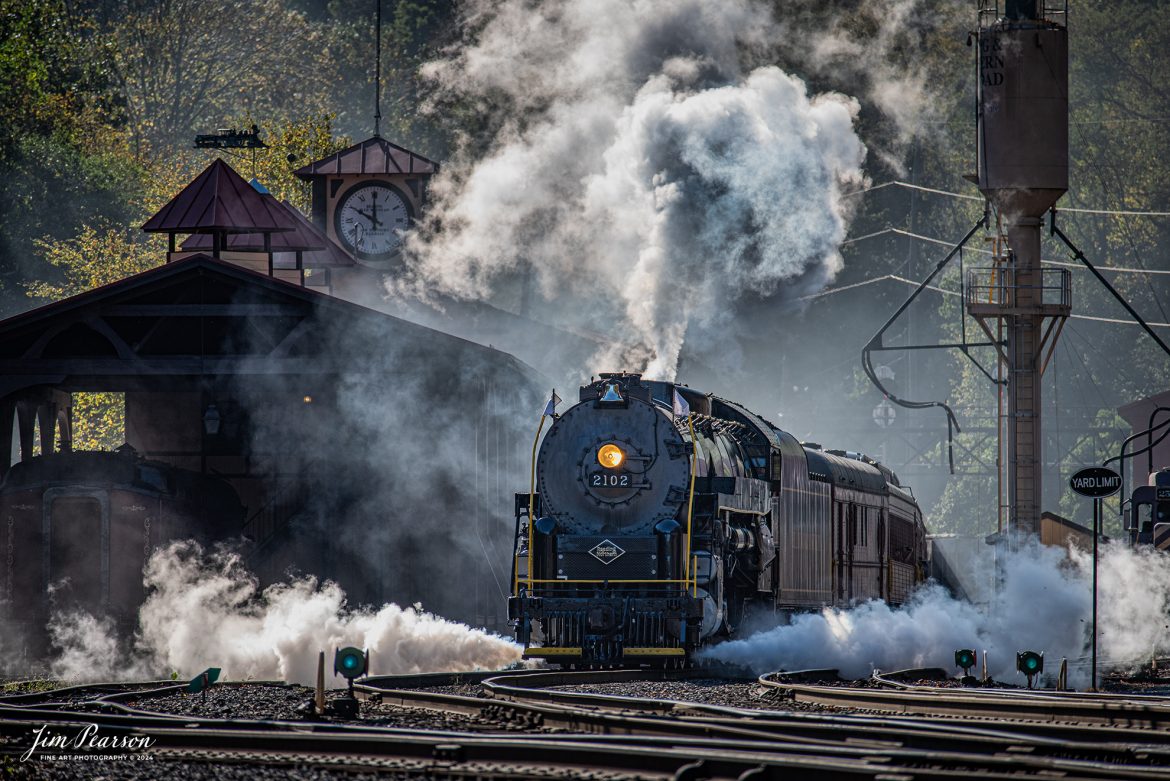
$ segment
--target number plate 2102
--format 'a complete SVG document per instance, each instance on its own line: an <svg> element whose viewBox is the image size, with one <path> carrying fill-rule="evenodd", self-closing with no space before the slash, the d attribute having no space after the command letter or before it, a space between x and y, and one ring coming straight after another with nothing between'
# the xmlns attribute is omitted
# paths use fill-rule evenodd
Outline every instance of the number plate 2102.
<svg viewBox="0 0 1170 781"><path fill-rule="evenodd" d="M633 483L631 476L627 473L597 472L593 472L588 475L588 485L592 488L616 488L631 487Z"/></svg>

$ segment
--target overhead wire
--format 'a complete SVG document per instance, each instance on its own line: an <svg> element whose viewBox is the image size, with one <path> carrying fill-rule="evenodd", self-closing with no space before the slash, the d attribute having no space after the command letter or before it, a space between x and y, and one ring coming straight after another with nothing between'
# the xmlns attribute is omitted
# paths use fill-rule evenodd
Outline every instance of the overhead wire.
<svg viewBox="0 0 1170 781"><path fill-rule="evenodd" d="M840 287L826 289L818 292L799 297L795 300L814 300L889 280L912 286L917 285L915 281L893 274L888 274ZM1068 315L1072 319L1113 324L1136 325L1141 324L1133 320L1120 318L1112 318L1084 315ZM961 292L926 284L924 289L951 296L961 297ZM1146 324L1155 327L1170 328L1170 322L1154 322Z"/></svg>
<svg viewBox="0 0 1170 781"><path fill-rule="evenodd" d="M847 239L841 242L842 246L886 235L900 235L931 243L950 247L951 243L945 240L911 232L904 229L891 226L884 229L857 237ZM1127 267L1098 266L1098 270L1120 273L1155 275L1170 275L1170 270L1151 269ZM1083 270L1087 270L1082 264L1041 258L1041 262L1045 264ZM968 251L989 255L993 254L990 250L975 248L967 248Z"/></svg>
<svg viewBox="0 0 1170 781"><path fill-rule="evenodd" d="M935 188L928 187L898 180L893 180L846 193L845 198L869 193L889 187L899 187L958 199L982 202L983 197ZM1058 209L1062 213L1072 213L1111 216L1140 217L1170 217L1170 211L1107 209L1098 209L1074 207L1062 207Z"/></svg>
<svg viewBox="0 0 1170 781"><path fill-rule="evenodd" d="M1073 246L1068 238L1056 229L1055 209L1052 218L1052 232L1058 234L1067 246L1079 255L1078 259L1084 262L1098 278L1121 302L1136 318L1141 319L1128 303L1115 292L1104 278L1097 274L1085 256ZM1135 260L1144 268L1145 264L1139 251L1131 230L1126 222L1121 224L1122 232L1129 245ZM1169 318L1160 298L1150 279L1146 280L1148 290L1164 320ZM1104 174L1105 168L1098 165L1090 165L1089 169L1097 173L1102 189L1107 187ZM1075 131L1079 137L1083 148L1090 148L1082 126L1076 126ZM1115 175L1115 191L1120 192L1123 187L1114 167L1109 172ZM1056 83L1060 83L1050 61L1044 59ZM1165 351L1166 347L1151 330L1150 334ZM1069 105L1070 99L1066 88L1064 96L1066 106ZM1105 144L1104 155L1114 146Z"/></svg>

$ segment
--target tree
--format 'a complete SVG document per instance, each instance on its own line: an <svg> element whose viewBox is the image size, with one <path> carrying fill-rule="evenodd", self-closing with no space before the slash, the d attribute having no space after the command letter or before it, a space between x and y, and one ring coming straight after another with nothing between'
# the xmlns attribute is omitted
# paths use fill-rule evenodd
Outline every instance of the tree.
<svg viewBox="0 0 1170 781"><path fill-rule="evenodd" d="M35 244L44 259L61 273L58 280L35 280L28 285L29 296L45 300L59 300L107 284L160 265L165 261L166 243L159 235L146 235L132 229L108 225L100 226L86 225L76 237L67 240L45 239L36 240Z"/></svg>
<svg viewBox="0 0 1170 781"><path fill-rule="evenodd" d="M25 281L54 274L35 254L33 240L42 237L64 238L76 234L81 226L102 218L117 222L127 219L126 198L138 188L139 169L123 152L119 101L109 82L109 52L96 37L95 28L72 14L61 0L0 0L0 180L4 189L0 209L0 317L27 307L21 295Z"/></svg>
<svg viewBox="0 0 1170 781"><path fill-rule="evenodd" d="M279 0L123 0L108 35L116 50L115 71L118 84L125 97L135 152L138 156L163 157L188 144L197 132L209 132L242 110L254 116L323 114L337 76L320 30Z"/></svg>

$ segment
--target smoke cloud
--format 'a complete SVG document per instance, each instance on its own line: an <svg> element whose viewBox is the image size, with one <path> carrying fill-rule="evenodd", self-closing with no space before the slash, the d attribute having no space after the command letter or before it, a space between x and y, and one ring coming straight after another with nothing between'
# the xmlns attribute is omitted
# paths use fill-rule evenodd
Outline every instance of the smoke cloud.
<svg viewBox="0 0 1170 781"><path fill-rule="evenodd" d="M896 0L881 4L860 4L845 14L830 4L800 0L787 6L781 21L784 39L789 44L789 58L798 60L810 74L853 85L864 101L892 123L893 133L890 141L897 145L904 145L927 128L939 115L938 106L949 104L954 96L943 93L944 87L937 83L932 86L923 40L947 36L958 43L969 25L969 9L950 4L930 3L926 0ZM885 162L900 166L897 156L882 155Z"/></svg>
<svg viewBox="0 0 1170 781"><path fill-rule="evenodd" d="M426 612L420 606L404 607L389 603L377 609L348 607L344 592L334 583L302 578L261 588L238 554L222 550L209 553L190 541L173 543L154 552L143 574L149 594L140 611L138 630L132 642L119 641L112 623L79 612L54 617L49 627L53 644L62 650L51 667L55 676L71 680L158 678L174 671L187 678L210 666L222 667L224 676L234 680L281 680L309 685L315 681L317 652L325 650L328 661L334 648L351 645L370 650L372 674L389 674L498 669L520 660L520 647L505 639Z"/></svg>
<svg viewBox="0 0 1170 781"><path fill-rule="evenodd" d="M795 616L789 624L760 631L744 639L725 642L702 655L706 659L742 665L759 672L836 667L846 677L866 677L873 669L889 670L934 666L950 669L955 649L973 647L986 655L989 672L998 680L1009 682L1015 677L1015 653L1020 650L1044 651L1053 674L1063 656L1070 659L1070 683L1087 685L1088 669L1083 660L1091 641L1091 555L1077 550L1067 557L1064 549L1033 544L1005 559L1001 584L989 606L979 607L953 598L940 586L933 583L919 590L908 604L894 609L882 601L867 602L849 610L831 609ZM1170 569L1166 555L1150 550L1135 550L1116 542L1103 547L1099 569L1099 657L1114 667L1127 668L1170 650Z"/></svg>
<svg viewBox="0 0 1170 781"><path fill-rule="evenodd" d="M507 301L527 279L535 279L544 302L536 313L563 327L600 335L607 345L591 362L594 367L640 369L653 378L673 378L687 333L708 330L731 319L735 300L747 295L772 295L782 285L798 295L823 287L842 266L837 247L846 235L848 212L842 193L863 183L864 146L855 132L859 102L839 93L811 94L802 80L766 63L768 48L781 33L767 9L746 0L547 0L540 2L471 3L471 27L478 31L475 42L428 69L440 89L468 100L498 124L486 155L472 149L432 183L430 217L409 241L407 269L388 284L392 293Z"/></svg>

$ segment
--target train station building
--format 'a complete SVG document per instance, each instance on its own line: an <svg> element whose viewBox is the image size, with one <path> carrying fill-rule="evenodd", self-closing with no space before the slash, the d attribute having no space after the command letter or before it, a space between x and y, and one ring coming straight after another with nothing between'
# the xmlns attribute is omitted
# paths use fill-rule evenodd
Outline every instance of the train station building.
<svg viewBox="0 0 1170 781"><path fill-rule="evenodd" d="M216 161L146 226L172 235L169 263L0 322L0 443L0 506L7 518L0 584L9 602L18 597L13 574L27 560L41 561L45 587L82 565L73 558L93 556L98 609L121 565L141 568L144 550L166 542L158 515L176 507L172 488L195 475L229 485L239 503L183 510L189 516L183 532L204 523L231 530L222 541L238 548L264 582L280 580L290 571L336 580L354 603L411 602L478 625L500 626L505 601L494 584L507 584L511 542L512 477L523 472L523 455L550 382L511 354L332 295L327 287L306 282L304 271L360 266L322 230ZM112 393L124 403L123 448L107 456L140 465L124 477L86 467L74 444L77 393ZM211 246L185 252L174 238L184 233ZM108 499L123 488L151 500L126 503Z"/></svg>

